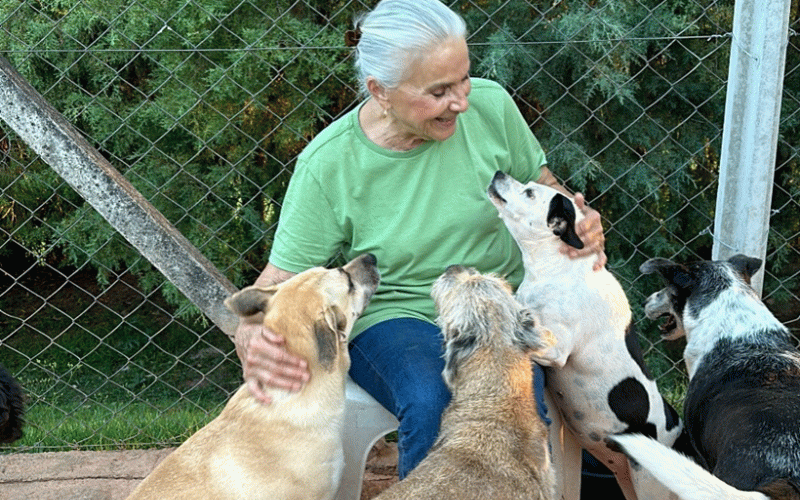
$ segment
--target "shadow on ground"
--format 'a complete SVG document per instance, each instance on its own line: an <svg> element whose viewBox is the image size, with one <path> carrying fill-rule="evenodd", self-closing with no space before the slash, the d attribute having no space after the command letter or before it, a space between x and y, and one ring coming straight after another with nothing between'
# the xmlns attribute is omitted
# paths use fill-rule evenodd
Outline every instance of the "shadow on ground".
<svg viewBox="0 0 800 500"><path fill-rule="evenodd" d="M0 498L12 500L34 499L39 500L123 500L150 471L175 448L155 450L136 450L91 452L81 451L41 453L23 453L0 455ZM371 500L381 491L397 481L396 471L397 451L395 443L387 443L381 440L370 452L364 476L361 500Z"/></svg>

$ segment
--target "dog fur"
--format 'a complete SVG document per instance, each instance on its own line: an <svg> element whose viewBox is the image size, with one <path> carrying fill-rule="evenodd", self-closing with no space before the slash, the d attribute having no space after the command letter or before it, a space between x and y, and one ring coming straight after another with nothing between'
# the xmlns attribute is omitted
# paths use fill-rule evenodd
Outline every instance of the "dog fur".
<svg viewBox="0 0 800 500"><path fill-rule="evenodd" d="M583 447L613 472L626 498L632 500L637 498L633 482L646 484L644 478L632 478L628 459L607 442L609 436L622 433L643 433L670 447L682 430L680 420L674 409L664 400L646 367L636 333L632 328L629 303L618 281L604 268L598 271L593 270L595 255L572 259L558 250L564 242L578 249L584 247L575 231L575 224L583 218L573 201L554 189L534 182L523 184L498 171L488 189L488 195L521 250L525 274L516 296L521 303L532 310L541 326L553 332L558 344L534 360L546 367L548 389L566 427ZM650 492L638 498L655 498Z"/></svg>
<svg viewBox="0 0 800 500"><path fill-rule="evenodd" d="M218 417L197 432L164 460L134 491L128 499L232 500L237 499L331 499L337 490L343 466L342 432L345 406L345 383L350 360L346 343L353 324L377 288L379 276L374 255L365 254L336 269L312 268L272 288L248 287L228 298L225 303L235 313L243 317L263 312L265 326L285 336L287 350L307 361L311 378L300 391L295 393L274 389L270 390L271 405L260 404L243 384Z"/></svg>
<svg viewBox="0 0 800 500"><path fill-rule="evenodd" d="M702 261L687 265L677 264L665 259L651 259L641 266L642 273L659 273L667 283L666 288L651 295L646 302L645 313L652 319L667 317L667 323L661 326L665 338L687 337L684 358L690 379L684 408L687 434L693 449L693 457L702 468L683 456L640 437L616 439L635 462L650 470L670 489L686 500L735 499L800 499L800 353L788 330L767 308L749 285L750 277L762 266L759 259L737 255L725 261ZM655 465L650 462L657 455L664 455Z"/></svg>
<svg viewBox="0 0 800 500"><path fill-rule="evenodd" d="M551 334L536 327L531 314L516 301L507 282L493 275L483 275L471 268L452 266L433 284L432 295L437 307L445 344L445 365L443 377L452 394L452 400L443 414L439 436L427 457L403 480L376 497L381 500L407 499L426 500L457 499L461 500L508 499L553 499L553 479L549 457L546 427L539 417L533 396L531 354L550 346L555 342Z"/></svg>
<svg viewBox="0 0 800 500"><path fill-rule="evenodd" d="M0 443L10 443L20 439L23 435L25 400L23 392L19 384L5 368L0 365Z"/></svg>

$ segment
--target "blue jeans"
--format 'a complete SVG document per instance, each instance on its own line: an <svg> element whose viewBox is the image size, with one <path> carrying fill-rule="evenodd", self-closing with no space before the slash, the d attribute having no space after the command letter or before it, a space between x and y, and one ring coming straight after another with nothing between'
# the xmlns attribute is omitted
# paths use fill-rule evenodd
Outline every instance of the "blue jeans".
<svg viewBox="0 0 800 500"><path fill-rule="evenodd" d="M442 413L450 401L451 395L441 376L444 367L442 335L437 325L412 318L398 318L377 324L364 331L350 342L351 367L349 372L352 379L399 419L400 424L398 431L398 474L400 479L404 478L427 454L437 437ZM535 366L534 390L540 414L547 421L543 397L544 379L541 367Z"/></svg>

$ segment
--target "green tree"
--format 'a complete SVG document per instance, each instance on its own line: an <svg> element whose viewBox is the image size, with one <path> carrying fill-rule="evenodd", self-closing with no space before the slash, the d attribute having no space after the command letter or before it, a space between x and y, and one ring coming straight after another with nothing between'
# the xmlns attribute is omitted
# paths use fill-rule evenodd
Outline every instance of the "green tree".
<svg viewBox="0 0 800 500"><path fill-rule="evenodd" d="M345 47L343 36L356 14L375 2L278 0L273 2L116 0L0 0L0 47L20 72L100 149L153 204L239 286L250 282L266 260L282 197L297 154L318 131L355 104L357 98L352 75L352 49ZM582 191L605 218L611 269L622 278L635 305L654 284L639 277L638 263L654 255L683 258L710 257L710 252L733 9L733 0L460 0L447 3L467 19L474 75L495 79L508 88L547 152L551 169L573 189ZM6 156L0 169L0 226L39 258L80 267L89 260L101 276L125 268L137 272L147 290L161 285L164 279L19 141L9 134L0 145ZM782 208L773 220L771 265L776 278L797 274L798 224L796 214L798 195L798 98L795 80L787 79L775 201ZM797 43L790 43L786 74L800 66ZM793 1L792 24L797 27L797 0ZM166 286L169 297L179 304L178 293Z"/></svg>
<svg viewBox="0 0 800 500"><path fill-rule="evenodd" d="M325 7L314 8L286 0L257 5L226 0L174 3L158 1L67 1L0 1L3 46L9 47L8 58L33 86L87 136L153 204L239 286L252 280L254 270L263 266L294 157L316 133L354 102L348 49L343 46L343 26L350 23L352 13L342 10L342 2L325 2ZM162 284L163 278L45 165L14 139L1 174L0 224L27 249L39 252L38 256L80 266L88 260L96 267L101 281L109 271L133 269L147 290ZM170 286L164 288L172 300L180 302L178 293Z"/></svg>

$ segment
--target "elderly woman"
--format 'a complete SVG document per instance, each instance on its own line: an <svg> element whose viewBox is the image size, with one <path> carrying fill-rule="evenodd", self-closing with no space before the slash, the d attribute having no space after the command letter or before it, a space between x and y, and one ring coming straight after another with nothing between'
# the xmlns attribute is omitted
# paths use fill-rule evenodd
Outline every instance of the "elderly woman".
<svg viewBox="0 0 800 500"><path fill-rule="evenodd" d="M437 436L441 413L451 397L442 380L442 341L430 292L431 285L448 265L456 263L507 276L510 282L518 285L523 275L520 252L484 193L495 171L502 170L522 181L536 180L568 194L545 166L545 155L508 93L495 83L471 77L464 20L437 0L384 0L357 22L356 66L366 101L324 129L305 149L298 159L286 194L269 261L256 283L264 286L280 282L312 266L324 265L341 252L346 259L368 251L376 255L382 276L381 286L355 327L350 343L351 378L399 418L399 476L404 477L425 455ZM243 361L245 378L254 396L268 403L261 386L298 390L309 376L303 363L283 350L280 332L263 331L258 317L241 322L236 337L237 350ZM579 255L598 253L597 268L605 264L600 214L585 207L581 195L574 197L587 216L577 230L586 246Z"/></svg>

